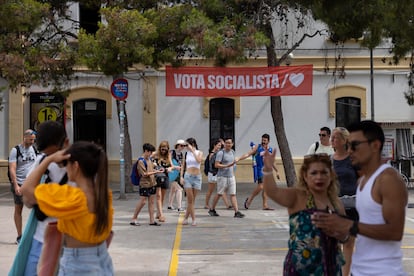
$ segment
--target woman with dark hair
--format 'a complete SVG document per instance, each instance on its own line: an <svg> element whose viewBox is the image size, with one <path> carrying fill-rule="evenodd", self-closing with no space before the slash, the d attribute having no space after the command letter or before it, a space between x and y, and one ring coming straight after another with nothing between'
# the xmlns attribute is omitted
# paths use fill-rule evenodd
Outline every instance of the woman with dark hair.
<svg viewBox="0 0 414 276"><path fill-rule="evenodd" d="M337 213L341 215L345 214L344 208L337 195L337 183L335 174L332 167L331 158L326 154L314 154L305 156L299 174L298 182L295 187L282 188L277 186L274 176L273 165L275 161L276 152L269 153L266 149L264 156L264 165L263 169L264 185L264 189L267 195L278 204L287 208L289 216L290 236L288 243L289 249L284 262L284 276L297 275L342 275L341 268L344 262L339 242L346 243L349 239L349 235L330 237L336 233L326 232L315 226L313 223L318 220L318 214L322 212Z"/></svg>
<svg viewBox="0 0 414 276"><path fill-rule="evenodd" d="M112 260L108 253L106 241L111 234L113 216L112 195L108 185L108 162L106 154L102 148L90 142L75 142L71 147L48 156L32 171L28 178L40 178L51 162L65 165L69 181L76 183L76 186L53 184L40 184L34 190L34 197L41 210L47 215L57 218L57 228L63 235L63 253L60 259L59 275L114 275ZM26 183L35 183L31 180Z"/></svg>
<svg viewBox="0 0 414 276"><path fill-rule="evenodd" d="M188 143L187 150L185 154L185 159L181 168L180 178L186 192L187 198L187 208L184 219L182 223L184 225L188 225L188 217L191 216L192 220L192 226L196 226L195 209L194 205L197 194L201 189L201 184L202 182L200 166L203 160L203 151L198 150L198 146L194 138L189 138L185 141Z"/></svg>
<svg viewBox="0 0 414 276"><path fill-rule="evenodd" d="M348 138L350 134L346 128L338 127L332 131L331 144L335 151L332 157L333 167L338 178L339 184L339 197L344 199L355 200L355 196L357 187L358 174L356 168L352 164L347 147ZM350 241L343 245L343 250L346 264L343 267L343 275L350 276L350 271L352 258L352 254L354 249L355 239L354 237L350 237ZM358 213L355 206L345 206L345 211L347 216L354 221L358 221L359 219Z"/></svg>

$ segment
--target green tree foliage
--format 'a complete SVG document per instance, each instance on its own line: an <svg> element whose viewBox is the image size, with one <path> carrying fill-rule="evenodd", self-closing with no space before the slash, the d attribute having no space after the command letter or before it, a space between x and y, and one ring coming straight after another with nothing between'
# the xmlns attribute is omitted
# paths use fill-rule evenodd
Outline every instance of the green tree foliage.
<svg viewBox="0 0 414 276"><path fill-rule="evenodd" d="M21 84L28 86L35 84L47 86L50 85L54 86L56 90L60 90L72 73L72 68L75 62L73 52L67 46L68 35L63 28L61 24L61 18L56 17L59 13L59 9L46 1L38 1L26 0L16 1L7 0L1 1L0 8L0 76L7 80L11 90Z"/></svg>
<svg viewBox="0 0 414 276"><path fill-rule="evenodd" d="M81 29L79 36L79 55L81 63L87 65L90 69L100 70L106 75L119 75L129 70L135 63L148 64L152 64L152 56L154 53L154 47L147 42L157 37L156 28L140 13L136 10L126 10L118 8L102 8L101 13L106 23L99 23L99 29L96 34L88 34Z"/></svg>
<svg viewBox="0 0 414 276"><path fill-rule="evenodd" d="M390 38L390 43L383 43L390 46L389 52L393 54L393 63L398 64L401 59L406 59L410 54L410 71L408 83L408 90L403 93L409 105L414 105L414 31L414 1L410 0L352 0L342 1L298 0L304 5L311 9L316 19L319 19L327 24L330 30L332 40L340 43L352 38L360 40L362 46L373 49Z"/></svg>

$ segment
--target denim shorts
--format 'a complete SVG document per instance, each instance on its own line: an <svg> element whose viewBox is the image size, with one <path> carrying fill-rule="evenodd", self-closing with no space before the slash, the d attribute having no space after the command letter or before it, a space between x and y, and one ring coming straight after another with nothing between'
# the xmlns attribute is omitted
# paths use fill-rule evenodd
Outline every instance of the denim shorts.
<svg viewBox="0 0 414 276"><path fill-rule="evenodd" d="M33 238L32 240L32 244L30 250L25 270L25 276L28 276L37 275L37 267L40 257L43 244L37 240Z"/></svg>
<svg viewBox="0 0 414 276"><path fill-rule="evenodd" d="M197 190L201 190L202 179L201 178L201 174L195 175L194 175L186 173L184 175L184 189L190 189L192 188Z"/></svg>
<svg viewBox="0 0 414 276"><path fill-rule="evenodd" d="M73 276L83 275L110 276L114 275L114 272L112 260L107 250L107 245L105 241L100 244L100 245L92 247L82 248L70 248L64 247L62 256L60 260L59 276L75 275Z"/></svg>

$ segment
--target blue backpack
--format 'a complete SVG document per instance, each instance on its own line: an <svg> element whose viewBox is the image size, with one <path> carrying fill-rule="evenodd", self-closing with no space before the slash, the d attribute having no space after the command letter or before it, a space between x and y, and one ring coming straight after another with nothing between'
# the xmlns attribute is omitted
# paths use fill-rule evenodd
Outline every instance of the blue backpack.
<svg viewBox="0 0 414 276"><path fill-rule="evenodd" d="M138 171L137 167L139 160L142 160L144 164L146 169L147 169L147 165L146 161L143 157L139 157L136 162L134 162L131 172L130 176L131 182L134 186L139 186L140 182L141 176Z"/></svg>

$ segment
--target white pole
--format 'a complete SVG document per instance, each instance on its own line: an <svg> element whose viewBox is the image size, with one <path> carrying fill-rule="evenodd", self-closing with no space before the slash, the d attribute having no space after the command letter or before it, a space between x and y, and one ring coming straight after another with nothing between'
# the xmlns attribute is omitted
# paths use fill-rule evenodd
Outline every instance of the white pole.
<svg viewBox="0 0 414 276"><path fill-rule="evenodd" d="M119 113L120 121L120 194L119 199L124 199L126 198L125 193L125 162L124 155L125 131L124 123L125 115L125 101L120 101L120 115Z"/></svg>

